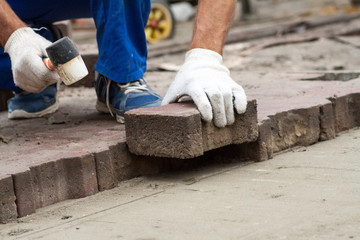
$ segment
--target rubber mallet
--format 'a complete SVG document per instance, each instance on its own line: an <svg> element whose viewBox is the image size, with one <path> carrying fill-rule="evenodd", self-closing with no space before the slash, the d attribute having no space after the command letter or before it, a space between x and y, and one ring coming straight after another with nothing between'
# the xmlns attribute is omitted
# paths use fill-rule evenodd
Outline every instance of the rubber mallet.
<svg viewBox="0 0 360 240"><path fill-rule="evenodd" d="M68 37L63 37L50 45L50 46L46 48L47 53L49 57L44 59L43 61L46 67L51 70L55 70L59 75L61 79L66 85L70 85L80 80L88 75L88 71L84 62L74 44Z"/></svg>

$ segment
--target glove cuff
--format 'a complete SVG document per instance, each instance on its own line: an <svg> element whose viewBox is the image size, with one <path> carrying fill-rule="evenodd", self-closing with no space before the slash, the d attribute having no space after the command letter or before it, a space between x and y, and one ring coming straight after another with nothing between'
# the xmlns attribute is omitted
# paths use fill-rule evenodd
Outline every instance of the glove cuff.
<svg viewBox="0 0 360 240"><path fill-rule="evenodd" d="M221 64L223 63L223 57L218 53L214 51L206 49L200 48L196 48L187 52L185 56L185 61L191 61L195 60L196 61L198 60L210 62L209 61L215 62Z"/></svg>
<svg viewBox="0 0 360 240"><path fill-rule="evenodd" d="M5 52L9 53L10 50L11 52L11 46L12 46L18 42L21 41L27 41L25 40L29 39L29 34L34 34L34 31L29 27L24 27L18 29L11 34L4 47Z"/></svg>

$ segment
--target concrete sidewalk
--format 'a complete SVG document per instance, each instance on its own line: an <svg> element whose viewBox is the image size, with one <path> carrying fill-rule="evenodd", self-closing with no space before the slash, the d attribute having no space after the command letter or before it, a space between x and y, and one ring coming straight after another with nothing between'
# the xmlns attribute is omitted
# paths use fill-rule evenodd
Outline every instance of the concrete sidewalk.
<svg viewBox="0 0 360 240"><path fill-rule="evenodd" d="M358 239L360 235L360 128L341 134L338 138L308 147L297 148L275 156L273 160L259 163L246 162L237 164L217 165L185 172L133 179L122 183L116 188L85 199L71 200L41 209L35 214L5 225L0 225L0 239L62 239L210 239Z"/></svg>

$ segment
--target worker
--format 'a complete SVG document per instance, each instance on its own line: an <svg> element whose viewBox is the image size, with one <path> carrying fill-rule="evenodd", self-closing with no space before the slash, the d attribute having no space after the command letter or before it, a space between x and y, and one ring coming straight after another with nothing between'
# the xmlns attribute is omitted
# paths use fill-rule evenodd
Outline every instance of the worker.
<svg viewBox="0 0 360 240"><path fill-rule="evenodd" d="M53 22L67 19L93 17L96 26L99 56L96 66L95 89L98 99L96 107L99 111L115 114L118 121L122 122L124 113L129 110L138 108L159 106L178 101L180 97L187 96L191 97L205 121L213 121L216 126L223 127L234 123L236 113L240 114L245 112L247 103L246 95L242 87L233 81L228 70L223 64L222 52L225 39L234 15L236 0L199 0L193 35L189 50L185 56L185 61L163 99L151 89L143 78L146 69L147 51L147 44L144 31L151 8L151 0L109 0L105 1L93 0L70 0L56 1L34 0L0 0L0 43L3 49L0 46L0 89L12 89L15 96L8 101L8 119L40 117L56 111L58 107L56 83L60 80L57 73L49 70L44 66L42 59L47 56L45 49L54 40L48 26Z"/></svg>

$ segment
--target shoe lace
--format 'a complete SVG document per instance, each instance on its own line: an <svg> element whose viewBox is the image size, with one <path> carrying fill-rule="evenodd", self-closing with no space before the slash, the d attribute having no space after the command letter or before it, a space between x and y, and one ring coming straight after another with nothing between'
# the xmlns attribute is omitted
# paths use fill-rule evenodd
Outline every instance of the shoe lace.
<svg viewBox="0 0 360 240"><path fill-rule="evenodd" d="M130 93L136 92L140 92L149 91L149 90L146 85L142 85L140 81L139 80L137 81L131 82L124 84L117 83L117 85L124 93L126 95ZM106 104L109 111L112 117L114 117L114 115L111 109L110 105L109 96L111 81L112 80L108 79L106 91Z"/></svg>
<svg viewBox="0 0 360 240"><path fill-rule="evenodd" d="M124 92L124 94L128 94L134 92L141 92L148 91L148 87L147 89L146 85L141 85L141 83L138 79L138 81L131 82L124 84L117 84Z"/></svg>

